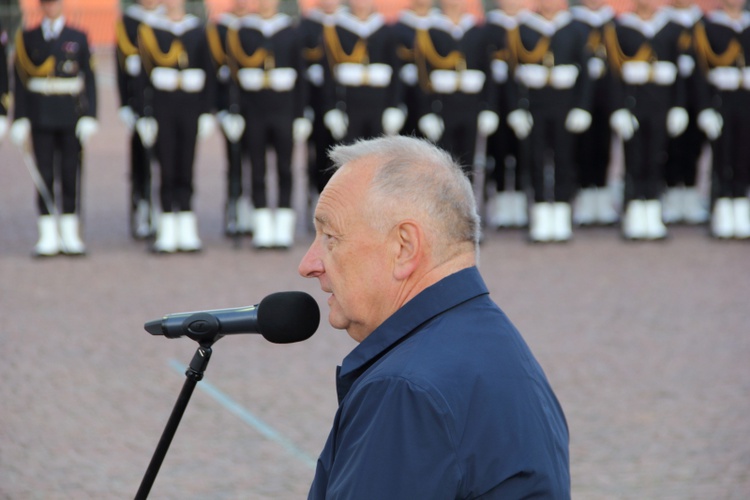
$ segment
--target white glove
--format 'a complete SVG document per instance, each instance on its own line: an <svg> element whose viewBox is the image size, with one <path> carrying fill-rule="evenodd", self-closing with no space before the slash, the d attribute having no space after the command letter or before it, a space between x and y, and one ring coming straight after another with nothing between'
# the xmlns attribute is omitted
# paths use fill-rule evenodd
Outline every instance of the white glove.
<svg viewBox="0 0 750 500"><path fill-rule="evenodd" d="M211 135L215 130L216 126L216 122L214 116L208 113L204 113L199 116L198 121L198 139L204 139Z"/></svg>
<svg viewBox="0 0 750 500"><path fill-rule="evenodd" d="M293 141L301 143L306 141L310 136L312 129L312 123L309 119L304 117L299 117L301 118L296 118L293 122Z"/></svg>
<svg viewBox="0 0 750 500"><path fill-rule="evenodd" d="M514 132L516 136L519 140L526 139L533 128L533 118L528 110L521 109L517 109L508 114L506 121Z"/></svg>
<svg viewBox="0 0 750 500"><path fill-rule="evenodd" d="M444 131L444 122L440 117L433 113L429 113L421 117L418 122L418 129L424 134L426 138L433 142L437 142L441 138Z"/></svg>
<svg viewBox="0 0 750 500"><path fill-rule="evenodd" d="M481 136L487 137L493 134L497 129L499 125L499 115L493 111L487 110L483 110L478 115L477 123L478 131Z"/></svg>
<svg viewBox="0 0 750 500"><path fill-rule="evenodd" d="M674 107L669 110L667 118L667 130L670 137L676 137L682 134L687 127L689 121L689 117L686 109L681 107Z"/></svg>
<svg viewBox="0 0 750 500"><path fill-rule="evenodd" d="M330 130L333 137L336 141L343 139L346 135L348 127L348 118L345 113L338 109L333 109L324 114L324 123L329 130Z"/></svg>
<svg viewBox="0 0 750 500"><path fill-rule="evenodd" d="M0 116L0 139L1 141L7 131L8 127L8 121L7 117L3 115L4 116Z"/></svg>
<svg viewBox="0 0 750 500"><path fill-rule="evenodd" d="M230 143L237 143L241 138L244 132L246 124L242 115L234 113L223 112L219 114L219 121L224 134Z"/></svg>
<svg viewBox="0 0 750 500"><path fill-rule="evenodd" d="M91 136L98 132L99 128L98 122L95 118L87 116L83 116L77 121L75 131L76 136L79 140L82 145L86 143Z"/></svg>
<svg viewBox="0 0 750 500"><path fill-rule="evenodd" d="M705 109L698 114L696 124L706 135L708 139L712 141L718 138L721 134L723 126L723 118L718 112L713 109Z"/></svg>
<svg viewBox="0 0 750 500"><path fill-rule="evenodd" d="M592 117L588 111L578 108L572 108L569 112L566 118L565 127L569 132L577 134L583 133L591 127Z"/></svg>
<svg viewBox="0 0 750 500"><path fill-rule="evenodd" d="M628 110L623 108L616 111L610 116L610 127L625 141L630 140L640 125L634 115Z"/></svg>
<svg viewBox="0 0 750 500"><path fill-rule="evenodd" d="M137 118L136 114L134 112L130 106L123 106L118 109L118 116L122 123L126 126L128 130L132 132L134 129Z"/></svg>
<svg viewBox="0 0 750 500"><path fill-rule="evenodd" d="M13 144L21 148L28 140L31 130L30 122L28 118L21 118L14 121L10 127L9 136Z"/></svg>
<svg viewBox="0 0 750 500"><path fill-rule="evenodd" d="M155 144L158 133L158 124L155 118L151 117L143 117L136 119L135 128L139 136L144 147L149 148Z"/></svg>
<svg viewBox="0 0 750 500"><path fill-rule="evenodd" d="M402 109L395 107L389 107L384 110L382 117L382 126L386 135L395 135L399 133L403 127L406 119L406 114Z"/></svg>

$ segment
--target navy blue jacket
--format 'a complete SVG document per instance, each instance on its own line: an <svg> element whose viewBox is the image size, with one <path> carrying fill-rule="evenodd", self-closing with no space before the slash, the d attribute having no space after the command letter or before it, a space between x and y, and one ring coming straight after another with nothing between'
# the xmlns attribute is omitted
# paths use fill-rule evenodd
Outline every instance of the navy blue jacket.
<svg viewBox="0 0 750 500"><path fill-rule="evenodd" d="M346 357L338 370L337 387L340 403L329 438L318 460L316 472L309 499L364 499L545 498L566 499L570 497L568 430L563 412L542 370L515 327L489 297L488 291L477 269L472 267L451 275L416 296L382 324Z"/></svg>

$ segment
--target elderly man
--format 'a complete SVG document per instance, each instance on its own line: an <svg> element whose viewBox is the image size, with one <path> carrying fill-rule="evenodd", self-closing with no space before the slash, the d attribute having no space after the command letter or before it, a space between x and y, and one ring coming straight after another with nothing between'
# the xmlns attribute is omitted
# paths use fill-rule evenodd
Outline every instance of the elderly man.
<svg viewBox="0 0 750 500"><path fill-rule="evenodd" d="M329 321L333 327L346 330L359 344L344 360L337 373L339 405L330 436L320 456L309 498L377 498L400 499L427 498L570 498L570 487L567 426L562 410L542 370L515 327L491 299L476 266L480 225L471 186L460 166L446 153L422 139L399 136L368 140L334 148L330 155L337 169L319 198L314 217L316 238L299 266L300 275L318 279L323 290L329 294Z"/></svg>

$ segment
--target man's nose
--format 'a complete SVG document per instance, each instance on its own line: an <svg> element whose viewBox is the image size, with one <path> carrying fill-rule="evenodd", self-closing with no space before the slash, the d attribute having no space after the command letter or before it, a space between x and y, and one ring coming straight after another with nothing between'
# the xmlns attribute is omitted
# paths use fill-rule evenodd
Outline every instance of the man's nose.
<svg viewBox="0 0 750 500"><path fill-rule="evenodd" d="M303 277L312 278L319 276L323 271L322 262L317 251L317 237L316 239L307 250L300 263L298 269L299 274Z"/></svg>

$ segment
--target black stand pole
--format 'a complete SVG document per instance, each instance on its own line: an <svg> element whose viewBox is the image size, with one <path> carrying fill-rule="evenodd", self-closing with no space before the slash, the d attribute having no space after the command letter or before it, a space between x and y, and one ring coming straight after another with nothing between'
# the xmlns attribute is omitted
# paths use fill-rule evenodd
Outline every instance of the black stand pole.
<svg viewBox="0 0 750 500"><path fill-rule="evenodd" d="M197 382L201 380L210 358L212 351L211 346L213 340L209 343L202 344L197 350L185 374L186 380L169 419L143 478L135 499L140 500L147 498L179 424L195 387Z"/></svg>

